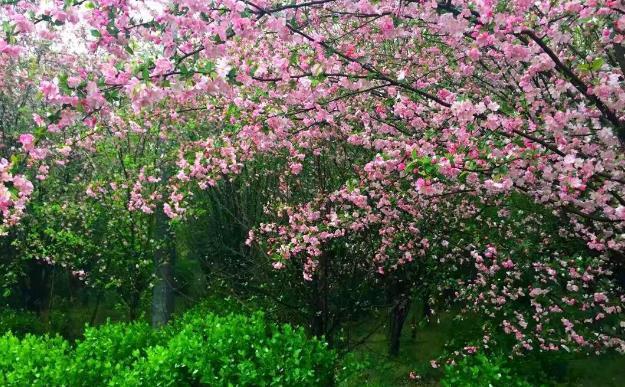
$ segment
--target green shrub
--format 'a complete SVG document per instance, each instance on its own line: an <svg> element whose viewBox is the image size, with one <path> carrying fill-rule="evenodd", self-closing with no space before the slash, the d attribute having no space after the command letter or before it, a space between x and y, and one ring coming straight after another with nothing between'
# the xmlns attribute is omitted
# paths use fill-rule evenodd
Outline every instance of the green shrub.
<svg viewBox="0 0 625 387"><path fill-rule="evenodd" d="M106 384L113 376L122 372L140 357L144 356L147 348L163 342L165 337L160 331L153 330L148 324L140 322L133 323L108 323L98 327L87 327L84 333L84 338L75 345L72 368L69 376L73 386L94 386Z"/></svg>
<svg viewBox="0 0 625 387"><path fill-rule="evenodd" d="M287 325L281 327L266 322L262 314L257 313L249 317L233 314L222 317L210 314L191 313L183 318L183 327L165 346L156 346L148 349L147 356L136 362L133 368L113 379L113 385L126 386L152 385L157 386L220 385L252 385L256 386L273 385L303 386L310 385L325 385L332 379L335 360L335 354L319 341L307 338L302 329L294 329Z"/></svg>
<svg viewBox="0 0 625 387"><path fill-rule="evenodd" d="M0 338L0 386L99 386L106 385L129 386L241 385L311 386L325 385L332 382L336 356L324 343L315 339L308 339L302 329L295 329L288 325L280 326L267 322L263 314L256 313L249 317L234 314L219 316L196 309L164 329L154 330L145 323L109 323L99 327L86 329L83 338L72 347L64 339L57 337L27 335L21 339L9 332Z"/></svg>
<svg viewBox="0 0 625 387"><path fill-rule="evenodd" d="M60 337L36 336L29 334L20 339L11 333L7 333L0 338L0 386L46 386L53 385L60 386L67 385L67 372L70 366L70 359L68 355L70 347L68 343Z"/></svg>
<svg viewBox="0 0 625 387"><path fill-rule="evenodd" d="M441 380L441 385L446 387L459 386L477 387L486 386L501 387L514 386L521 387L530 386L529 383L513 373L507 365L506 359L500 356L496 356L488 357L483 354L478 354L474 356L468 356L464 358L455 365L451 366L446 366L443 378Z"/></svg>

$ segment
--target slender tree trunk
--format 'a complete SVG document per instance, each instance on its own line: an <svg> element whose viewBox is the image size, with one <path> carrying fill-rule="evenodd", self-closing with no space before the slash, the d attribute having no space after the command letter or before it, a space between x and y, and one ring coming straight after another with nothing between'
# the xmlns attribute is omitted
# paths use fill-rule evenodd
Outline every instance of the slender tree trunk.
<svg viewBox="0 0 625 387"><path fill-rule="evenodd" d="M417 336L418 326L418 321L419 317L417 312L416 309L414 313L412 313L411 322L411 339L414 340L415 340ZM415 307L417 306L416 304Z"/></svg>
<svg viewBox="0 0 625 387"><path fill-rule="evenodd" d="M325 338L329 345L332 345L332 338L330 334L329 319L329 266L330 262L327 252L323 252L319 258L318 267L313 280L314 284L313 297L313 308L312 333L319 337L325 335ZM322 193L326 193L326 180L321 158L318 154L315 158L315 165L319 188ZM321 210L322 216L327 214L328 208L324 206Z"/></svg>
<svg viewBox="0 0 625 387"><path fill-rule="evenodd" d="M103 293L102 291L98 291L96 298L96 301L95 306L90 319L90 324L92 327L95 323L99 309L100 306Z"/></svg>
<svg viewBox="0 0 625 387"><path fill-rule="evenodd" d="M319 337L323 335L324 328L323 325L323 320L321 316L321 306L319 294L319 280L316 274L313 278L312 282L313 290L312 288L311 310L312 314L311 321L311 332L313 336Z"/></svg>
<svg viewBox="0 0 625 387"><path fill-rule="evenodd" d="M155 283L153 288L152 301L152 327L159 327L165 325L170 319L174 309L173 267L175 256L175 252L173 240L173 235L169 227L168 219L163 211L162 203L156 209L155 219L154 238L159 245L155 252L154 257Z"/></svg>
<svg viewBox="0 0 625 387"><path fill-rule="evenodd" d="M313 320L313 334L319 337L323 336L330 347L333 347L333 328L330 323L329 294L329 285L330 261L327 253L324 252L319 258L319 264L316 282L316 308ZM326 379L320 382L324 386L331 387L335 386L335 381L333 375L329 375Z"/></svg>
<svg viewBox="0 0 625 387"><path fill-rule="evenodd" d="M313 313L311 325L312 334L318 337L320 337L328 334L328 318L329 314L328 303L328 262L327 255L324 253L319 259L319 265L313 279L313 300L312 304ZM326 340L330 343L332 338L326 336Z"/></svg>
<svg viewBox="0 0 625 387"><path fill-rule="evenodd" d="M54 303L55 291L55 277L56 271L54 267L53 266L51 270L50 281L50 291L48 297L48 305L46 310L45 311L46 317L47 315L47 321L48 327L50 330L52 323L52 315Z"/></svg>
<svg viewBox="0 0 625 387"><path fill-rule="evenodd" d="M131 321L135 320L138 316L138 310L140 299L140 292L134 289L130 291L130 292L128 300L128 314L129 318Z"/></svg>

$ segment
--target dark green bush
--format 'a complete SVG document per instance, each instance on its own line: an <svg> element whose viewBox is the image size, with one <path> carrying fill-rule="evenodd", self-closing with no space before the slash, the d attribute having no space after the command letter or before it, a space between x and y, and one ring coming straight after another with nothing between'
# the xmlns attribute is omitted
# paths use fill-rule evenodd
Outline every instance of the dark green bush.
<svg viewBox="0 0 625 387"><path fill-rule="evenodd" d="M59 337L37 336L29 334L20 339L9 332L0 337L0 386L46 386L53 385L57 386L68 385L67 372L70 367L70 359L68 355L70 348L69 344L63 339Z"/></svg>
<svg viewBox="0 0 625 387"><path fill-rule="evenodd" d="M164 342L166 336L159 331L152 329L148 324L140 322L133 323L108 323L98 327L89 327L84 331L84 339L76 343L73 355L73 362L70 376L73 386L94 386L106 384L113 376L124 371L134 362L144 355L148 347Z"/></svg>
<svg viewBox="0 0 625 387"><path fill-rule="evenodd" d="M138 361L131 370L120 374L113 380L113 385L126 386L141 386L145 385L162 386L219 385L252 385L256 386L273 385L297 386L316 385L324 385L332 380L335 360L335 354L323 343L314 339L308 339L302 330L293 328L287 325L281 327L266 322L262 314L257 313L249 317L238 315L230 315L223 317L207 314L193 313L184 317L183 327L165 346L156 346L148 349L146 357Z"/></svg>
<svg viewBox="0 0 625 387"><path fill-rule="evenodd" d="M513 386L520 387L532 386L528 382L512 371L508 366L506 359L501 356L493 356L489 357L483 354L478 354L474 356L467 356L454 365L445 367L444 375L441 381L441 385L445 387L459 386L476 387L486 386L501 387Z"/></svg>
<svg viewBox="0 0 625 387"><path fill-rule="evenodd" d="M9 331L18 336L22 336L28 333L35 334L45 334L46 328L37 314L33 312L4 308L0 314L0 334L3 334Z"/></svg>

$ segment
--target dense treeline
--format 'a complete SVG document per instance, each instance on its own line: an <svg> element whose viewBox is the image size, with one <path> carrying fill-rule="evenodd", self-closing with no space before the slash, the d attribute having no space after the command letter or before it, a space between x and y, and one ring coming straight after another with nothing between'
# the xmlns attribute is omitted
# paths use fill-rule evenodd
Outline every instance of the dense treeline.
<svg viewBox="0 0 625 387"><path fill-rule="evenodd" d="M12 0L0 4L0 263L2 374L4 384L185 384L300 385L363 384L524 385L583 382L582 369L595 384L616 383L625 348L625 48L625 8L615 0L456 0L452 1L338 0L287 2L268 0L34 1ZM590 375L600 362L607 372Z"/></svg>

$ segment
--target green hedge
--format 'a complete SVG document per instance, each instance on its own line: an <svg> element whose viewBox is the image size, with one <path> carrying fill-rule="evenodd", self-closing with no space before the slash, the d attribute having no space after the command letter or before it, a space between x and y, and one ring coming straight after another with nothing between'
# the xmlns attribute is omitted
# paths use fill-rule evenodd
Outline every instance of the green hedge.
<svg viewBox="0 0 625 387"><path fill-rule="evenodd" d="M0 338L0 386L30 386L69 385L67 378L67 373L70 367L70 346L65 340L59 337L38 336L27 334L21 339L9 332Z"/></svg>
<svg viewBox="0 0 625 387"><path fill-rule="evenodd" d="M132 368L114 378L112 385L133 386L152 385L156 386L213 385L252 385L256 386L271 385L318 385L327 383L332 374L334 362L334 354L319 341L307 339L303 331L294 329L287 325L280 327L265 322L262 314L254 314L251 318L238 315L229 315L225 317L194 315L186 321L183 328L170 339L166 345L149 348L146 356L136 362Z"/></svg>
<svg viewBox="0 0 625 387"><path fill-rule="evenodd" d="M195 311L186 315L170 327L156 331L142 323L116 323L86 329L84 338L71 347L63 338L28 335L21 339L9 332L0 338L0 385L17 386L31 385L40 386L128 386L247 385L262 386L266 385L301 386L324 385L332 381L336 356L325 344L315 339L308 339L303 331L287 325L281 326L267 322L261 313L245 316L233 314L222 316Z"/></svg>
<svg viewBox="0 0 625 387"><path fill-rule="evenodd" d="M144 356L148 347L162 343L166 340L166 336L159 331L152 329L147 323L114 323L104 325L97 328L87 328L84 334L84 339L77 343L72 354L72 365L69 377L73 385L80 386L93 386L100 385L127 369L137 360Z"/></svg>

